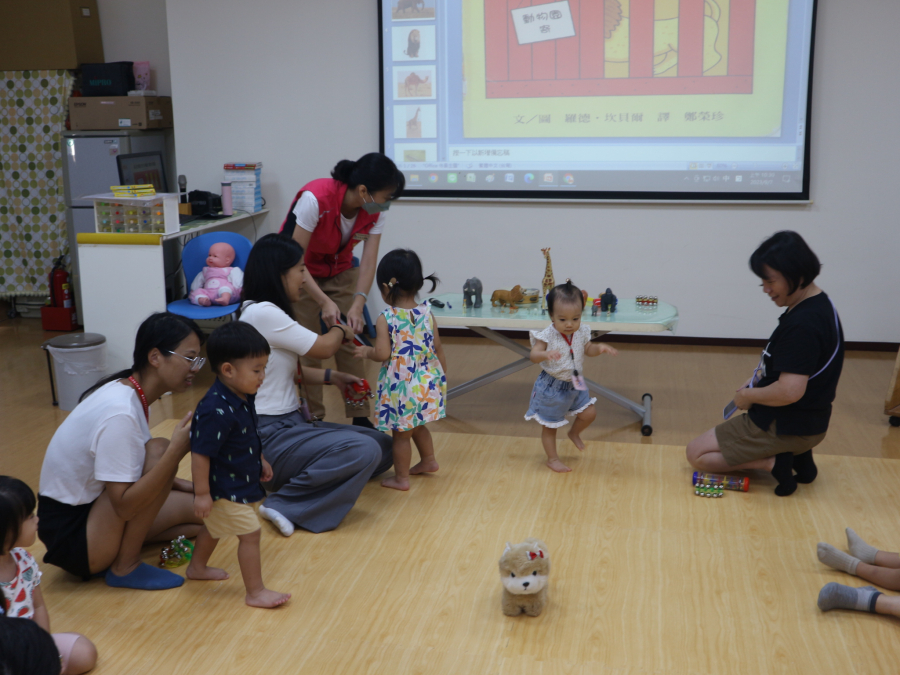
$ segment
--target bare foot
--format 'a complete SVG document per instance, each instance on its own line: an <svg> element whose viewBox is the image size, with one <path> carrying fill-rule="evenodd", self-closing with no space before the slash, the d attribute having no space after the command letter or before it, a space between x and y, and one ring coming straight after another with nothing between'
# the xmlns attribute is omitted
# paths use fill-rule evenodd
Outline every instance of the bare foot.
<svg viewBox="0 0 900 675"><path fill-rule="evenodd" d="M211 302L209 298L205 296L199 296L197 299L198 304L201 306L210 306Z"/></svg>
<svg viewBox="0 0 900 675"><path fill-rule="evenodd" d="M191 562L186 569L185 575L188 579L197 580L224 580L229 579L229 575L224 569L205 566L201 568Z"/></svg>
<svg viewBox="0 0 900 675"><path fill-rule="evenodd" d="M553 470L553 471L563 473L572 471L571 469L565 465L557 458L555 459L551 459L546 462L547 466Z"/></svg>
<svg viewBox="0 0 900 675"><path fill-rule="evenodd" d="M579 450L583 451L585 447L583 442L579 435L574 433L574 428L568 434L568 438L572 441Z"/></svg>
<svg viewBox="0 0 900 675"><path fill-rule="evenodd" d="M409 491L409 479L399 479L395 476L382 481L380 486L405 491Z"/></svg>
<svg viewBox="0 0 900 675"><path fill-rule="evenodd" d="M437 472L439 470L439 466L435 459L419 461L421 462L410 468L409 475L415 475L425 473Z"/></svg>
<svg viewBox="0 0 900 675"><path fill-rule="evenodd" d="M229 304L231 300L231 294L222 294L216 299L216 303L222 306L225 306Z"/></svg>
<svg viewBox="0 0 900 675"><path fill-rule="evenodd" d="M250 606L264 608L274 608L285 603L291 598L291 594L287 593L281 593L264 588L263 590L253 594L247 593L245 597L246 604Z"/></svg>

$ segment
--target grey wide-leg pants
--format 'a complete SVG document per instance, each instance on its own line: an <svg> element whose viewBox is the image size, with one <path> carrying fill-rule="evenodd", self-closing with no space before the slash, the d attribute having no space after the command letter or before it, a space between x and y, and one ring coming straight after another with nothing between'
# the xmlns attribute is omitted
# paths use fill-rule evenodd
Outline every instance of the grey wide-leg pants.
<svg viewBox="0 0 900 675"><path fill-rule="evenodd" d="M392 438L386 434L362 427L324 422L309 424L296 412L275 416L259 415L259 426L264 458L272 465L274 476L272 481L263 484L269 493L264 505L279 512L299 527L315 533L331 530L337 527L355 503L368 480L390 468L392 464Z"/></svg>

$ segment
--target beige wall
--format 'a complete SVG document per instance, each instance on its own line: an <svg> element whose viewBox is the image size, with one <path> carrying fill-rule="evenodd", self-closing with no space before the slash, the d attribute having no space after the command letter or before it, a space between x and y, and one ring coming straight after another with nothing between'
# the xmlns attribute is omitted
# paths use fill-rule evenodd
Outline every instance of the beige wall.
<svg viewBox="0 0 900 675"><path fill-rule="evenodd" d="M900 146L900 126L896 122L900 96L890 52L894 26L900 25L900 2L868 3L862 12L857 3L820 2L817 33L812 118L812 206L623 205L516 205L398 202L392 209L381 249L408 246L419 252L428 271L436 271L445 283L439 291L460 291L466 277L478 275L488 291L520 284L538 287L544 267L540 247L551 246L556 279L572 278L594 292L609 286L622 297L651 293L678 306L682 317L678 335L757 338L769 336L780 312L759 291L757 279L747 269L747 259L757 244L774 231L787 228L802 232L824 263L820 284L834 297L842 316L848 341L900 341L900 318L894 298L900 286L900 236L894 199L900 188L895 149ZM311 1L281 0L166 0L179 169L195 188L216 189L225 160L263 160L263 195L272 211L263 230L277 229L297 189L308 180L326 175L336 161L379 149L379 129L377 3L372 0Z"/></svg>
<svg viewBox="0 0 900 675"><path fill-rule="evenodd" d="M122 61L149 61L151 69L151 87L161 95L171 95L171 82L165 0L98 0L98 5L105 58L107 62Z"/></svg>

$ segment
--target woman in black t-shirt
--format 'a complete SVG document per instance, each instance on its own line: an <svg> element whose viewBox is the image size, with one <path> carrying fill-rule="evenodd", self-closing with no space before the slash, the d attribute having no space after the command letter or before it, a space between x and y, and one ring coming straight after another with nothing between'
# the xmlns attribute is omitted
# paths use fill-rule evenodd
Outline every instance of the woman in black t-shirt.
<svg viewBox="0 0 900 675"><path fill-rule="evenodd" d="M698 470L716 472L752 469L769 470L779 483L774 492L781 497L792 494L800 483L811 483L818 474L811 450L824 439L843 362L844 342L839 317L830 299L814 282L820 270L819 260L799 234L785 230L764 241L750 258L750 267L762 280L762 289L777 306L786 308L762 355L754 374L734 395L735 408L748 413L734 416L688 443L687 460Z"/></svg>

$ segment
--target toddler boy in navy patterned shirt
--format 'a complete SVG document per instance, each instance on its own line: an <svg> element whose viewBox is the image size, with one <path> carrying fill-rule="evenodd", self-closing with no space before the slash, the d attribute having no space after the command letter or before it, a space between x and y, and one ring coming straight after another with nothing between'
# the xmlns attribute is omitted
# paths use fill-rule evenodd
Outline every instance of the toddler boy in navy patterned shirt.
<svg viewBox="0 0 900 675"><path fill-rule="evenodd" d="M238 558L246 592L245 602L250 606L272 608L285 603L291 595L266 589L262 579L260 553L261 526L257 513L258 504L266 496L260 481L272 480L272 468L262 456L254 403L255 395L264 380L270 347L265 338L251 324L235 321L214 330L207 341L207 357L218 378L200 402L193 417L191 432L191 464L194 487L194 512L205 521L197 538L194 553L186 572L188 579L207 580L226 580L229 576L225 570L207 566L209 560L220 538L231 535L239 537Z"/></svg>

